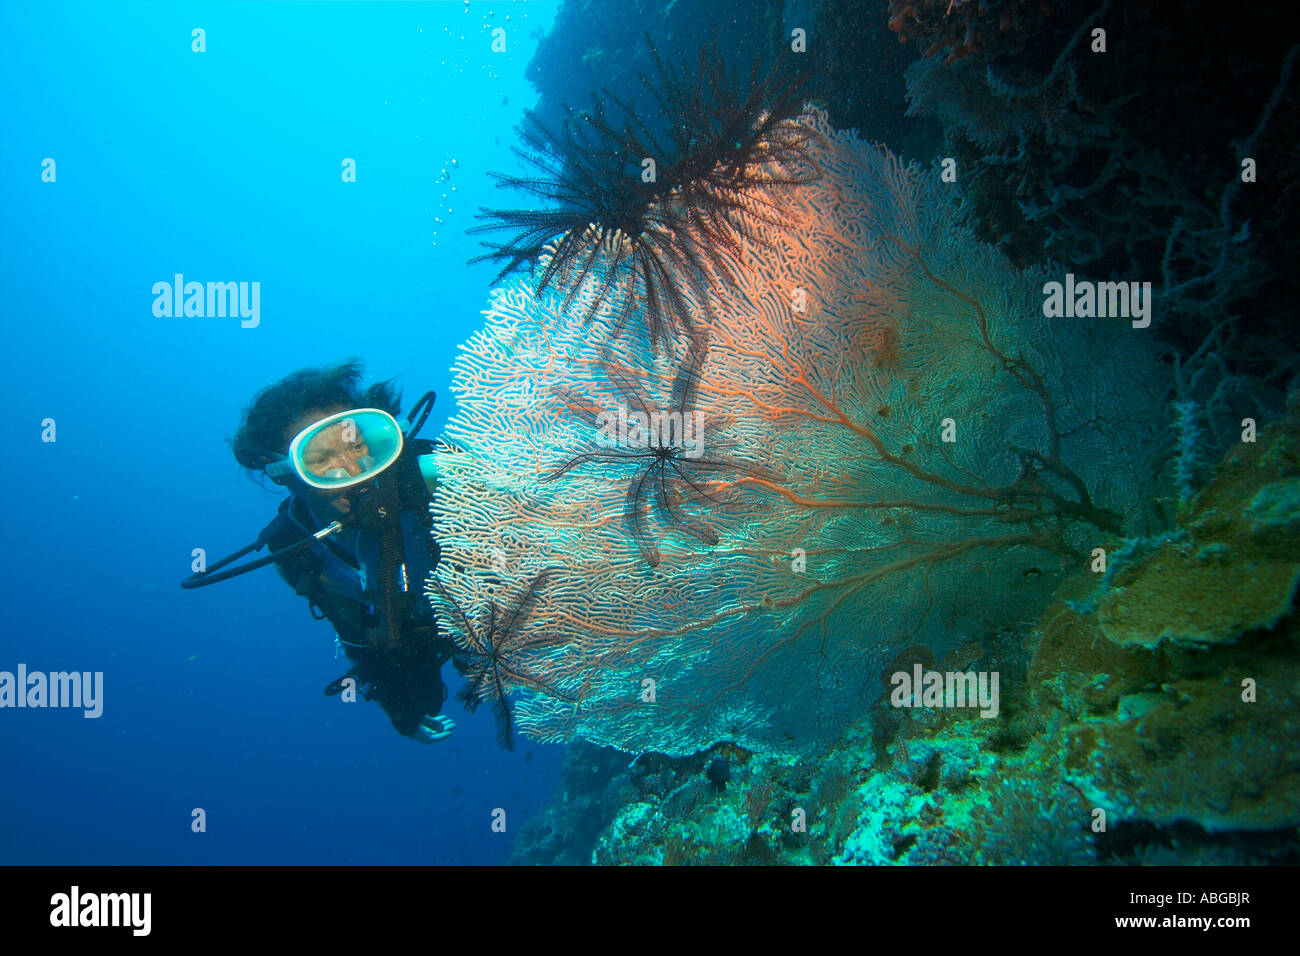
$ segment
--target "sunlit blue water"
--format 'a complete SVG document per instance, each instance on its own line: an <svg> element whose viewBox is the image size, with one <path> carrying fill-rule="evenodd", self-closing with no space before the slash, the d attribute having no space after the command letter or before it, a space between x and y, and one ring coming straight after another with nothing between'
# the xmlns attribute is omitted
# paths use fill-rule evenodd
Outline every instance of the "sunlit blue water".
<svg viewBox="0 0 1300 956"><path fill-rule="evenodd" d="M296 368L360 356L376 379L399 375L407 406L428 388L441 398L424 434L434 436L452 411L447 377L455 346L478 325L494 270L464 265L475 248L463 231L492 189L486 170L508 166L514 126L536 96L522 74L555 3L464 4L6 3L0 6L0 191L0 291L4 457L0 458L0 669L103 671L104 713L98 720L67 710L7 710L0 714L0 863L504 863L513 835L556 785L560 751L523 742L514 754L497 750L490 712L454 713L460 725L452 741L425 747L397 736L376 704L343 705L320 691L348 668L335 654L332 633L270 569L196 592L180 591L196 546L215 558L249 542L273 515L280 496L245 479L225 444L254 392ZM235 318L155 318L151 287L179 273L189 280L260 282L260 324L247 329ZM491 832L491 810L507 810L508 833ZM190 832L193 809L206 810L207 832ZM193 28L205 29L207 53L191 52ZM357 183L341 182L343 159L356 160ZM495 28L506 29L506 52L490 50ZM42 442L42 420L55 419L56 442ZM55 160L56 182L42 182L44 159Z"/></svg>

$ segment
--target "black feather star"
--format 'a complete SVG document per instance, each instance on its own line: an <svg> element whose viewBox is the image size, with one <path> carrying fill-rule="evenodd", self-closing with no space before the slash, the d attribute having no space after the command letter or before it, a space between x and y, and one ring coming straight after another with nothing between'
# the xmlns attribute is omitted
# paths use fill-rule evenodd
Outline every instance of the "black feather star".
<svg viewBox="0 0 1300 956"><path fill-rule="evenodd" d="M695 339L690 306L708 309L707 274L730 282L744 241L761 242L756 224L784 222L778 204L758 197L755 187L808 182L820 174L810 155L818 134L802 120L806 111L800 92L805 79L774 71L764 74L758 59L744 85L727 70L714 43L701 48L695 71L667 66L650 43L659 82L640 77L663 115L654 128L612 95L595 96L589 113L570 112L559 131L549 129L530 111L520 131L525 146L513 149L529 171L522 175L493 174L500 186L521 191L542 201L542 208L481 209L471 233L513 232L505 241L483 240L487 252L471 260L503 263L496 282L518 269L531 268L537 295L551 287L564 291L566 311L586 286L592 294L583 321L589 322L607 302L616 309L615 330L622 330L640 302L653 348L675 328Z"/></svg>
<svg viewBox="0 0 1300 956"><path fill-rule="evenodd" d="M547 569L536 574L513 603L504 606L492 599L477 621L471 620L437 577L430 578L429 593L438 595L450 608L455 619L453 663L467 681L455 696L472 714L483 702L490 702L496 722L498 744L508 750L514 750L513 712L509 697L512 690L523 687L565 700L572 699L547 684L533 669L538 653L567 644L566 638L550 635L524 636L524 625L536 606L540 593L553 569Z"/></svg>
<svg viewBox="0 0 1300 956"><path fill-rule="evenodd" d="M605 355L605 372L638 417L636 438L615 446L606 441L600 448L579 453L542 479L553 481L584 465L596 463L607 469L630 471L624 511L625 523L645 561L656 567L662 557L650 525L653 516L662 524L673 525L709 548L719 543L718 535L709 525L687 513L682 505L691 504L724 508L730 503L706 486L712 478L737 473L758 478L765 477L757 466L725 457L726 449L713 440L705 449L702 422L691 417L700 380L701 352L692 349L677 369L668 409L654 408L632 374ZM603 430L609 427L599 408L571 394L566 396L566 406L587 424Z"/></svg>

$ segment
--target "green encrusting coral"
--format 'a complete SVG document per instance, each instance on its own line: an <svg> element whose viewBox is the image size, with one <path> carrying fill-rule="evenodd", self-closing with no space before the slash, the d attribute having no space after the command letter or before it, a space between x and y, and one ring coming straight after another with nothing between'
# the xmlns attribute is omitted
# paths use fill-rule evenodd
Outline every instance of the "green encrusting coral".
<svg viewBox="0 0 1300 956"><path fill-rule="evenodd" d="M1071 722L1062 730L1067 776L1095 805L1110 808L1113 818L1163 824L1186 821L1210 830L1268 830L1300 825L1300 761L1291 744L1300 736L1300 634L1292 610L1300 563L1300 539L1293 533L1300 513L1300 444L1294 418L1262 432L1257 443L1242 443L1230 452L1211 485L1192 501L1180 520L1186 539L1159 549L1117 574L1094 619L1063 609L1047 628L1029 675L1044 706L1064 714Z"/></svg>
<svg viewBox="0 0 1300 956"><path fill-rule="evenodd" d="M598 863L883 864L1295 863L1300 860L1300 756L1292 746L1300 734L1300 628L1292 611L1300 551L1300 416L1293 415L1232 450L1160 545L1142 549L1109 579L1092 612L1079 599L1097 590L1096 575L1086 570L1064 583L1037 628L1000 632L936 664L941 669L1000 669L1004 694L999 718L983 720L969 711L891 708L885 682L873 711L814 759L752 754L725 744L693 757L605 761L602 773L579 773L606 752L583 744L572 749L568 792L526 829L516 850L516 862L551 862L554 839L585 819L586 832L569 854ZM722 792L709 785L704 769L721 755L730 765L730 780ZM801 814L807 823L802 833L791 825Z"/></svg>

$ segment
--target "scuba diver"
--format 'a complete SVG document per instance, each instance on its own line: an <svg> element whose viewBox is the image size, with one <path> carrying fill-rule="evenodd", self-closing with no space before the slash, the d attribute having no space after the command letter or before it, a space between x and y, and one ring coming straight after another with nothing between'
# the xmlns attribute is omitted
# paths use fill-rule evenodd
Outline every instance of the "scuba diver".
<svg viewBox="0 0 1300 956"><path fill-rule="evenodd" d="M456 726L440 709L448 696L440 669L454 654L455 644L441 632L422 593L422 584L439 560L439 549L431 534L430 498L436 488L431 453L436 443L415 437L433 407L434 393L426 393L408 414L405 432L399 424L400 394L388 380L361 392L362 364L355 360L335 366L299 370L258 393L230 445L238 463L252 475L264 474L290 491L274 518L253 543L181 582L184 589L206 586L273 563L287 583L308 601L313 618L328 619L353 667L324 690L331 697L351 687L380 704L400 734L426 743L446 739ZM269 555L222 571L241 556L268 546Z"/></svg>

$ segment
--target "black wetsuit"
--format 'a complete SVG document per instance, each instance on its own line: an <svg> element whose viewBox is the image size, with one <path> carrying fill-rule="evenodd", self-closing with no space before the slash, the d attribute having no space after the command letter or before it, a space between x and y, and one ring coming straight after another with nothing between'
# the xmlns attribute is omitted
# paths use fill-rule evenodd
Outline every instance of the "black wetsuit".
<svg viewBox="0 0 1300 956"><path fill-rule="evenodd" d="M422 592L424 575L438 563L439 549L430 536L426 494L422 507L417 503L402 513L404 561L403 575L409 582L399 639L393 640L374 587L379 561L377 537L356 529L332 536L277 561L277 569L294 590L308 600L314 618L329 620L354 667L324 690L328 696L343 692L346 678L353 678L366 699L378 702L400 734L414 736L423 716L439 714L448 693L441 677L441 667L450 658L453 645L441 632ZM276 517L260 536L275 552L327 524L302 497L294 495L283 502ZM413 442L406 475L419 475L416 456L424 442Z"/></svg>

